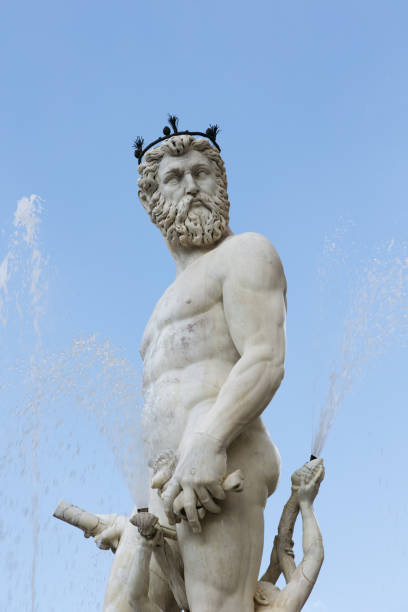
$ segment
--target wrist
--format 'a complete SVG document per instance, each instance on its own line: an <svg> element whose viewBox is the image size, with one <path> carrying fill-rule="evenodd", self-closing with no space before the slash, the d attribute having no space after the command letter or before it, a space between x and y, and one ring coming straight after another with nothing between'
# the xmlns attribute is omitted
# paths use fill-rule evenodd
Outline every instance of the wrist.
<svg viewBox="0 0 408 612"><path fill-rule="evenodd" d="M290 506L299 506L299 502L297 493L297 489L295 489L292 487L291 495L287 503Z"/></svg>
<svg viewBox="0 0 408 612"><path fill-rule="evenodd" d="M308 510L312 509L313 503L311 500L307 499L302 499L300 500L299 501L299 506L301 511Z"/></svg>
<svg viewBox="0 0 408 612"><path fill-rule="evenodd" d="M197 431L192 434L193 438L192 444L201 442L202 444L210 446L216 452L225 452L225 446L221 440L215 436L205 431Z"/></svg>

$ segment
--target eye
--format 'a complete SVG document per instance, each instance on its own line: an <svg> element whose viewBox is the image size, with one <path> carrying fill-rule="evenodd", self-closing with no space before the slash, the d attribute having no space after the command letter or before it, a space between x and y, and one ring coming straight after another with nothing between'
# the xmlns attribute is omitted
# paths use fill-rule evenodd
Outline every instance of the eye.
<svg viewBox="0 0 408 612"><path fill-rule="evenodd" d="M195 175L197 179L201 180L205 179L209 175L209 171L205 168L199 168L195 173Z"/></svg>
<svg viewBox="0 0 408 612"><path fill-rule="evenodd" d="M169 175L164 179L164 183L168 185L176 185L178 184L180 180L180 176L177 174L173 173Z"/></svg>

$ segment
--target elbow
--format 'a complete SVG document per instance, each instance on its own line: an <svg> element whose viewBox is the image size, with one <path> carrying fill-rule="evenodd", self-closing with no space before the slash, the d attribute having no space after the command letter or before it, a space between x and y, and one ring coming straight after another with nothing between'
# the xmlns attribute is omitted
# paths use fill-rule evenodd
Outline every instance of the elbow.
<svg viewBox="0 0 408 612"><path fill-rule="evenodd" d="M284 377L285 372L283 363L279 364L274 363L274 361L270 359L269 364L269 375L271 390L274 394L279 387Z"/></svg>
<svg viewBox="0 0 408 612"><path fill-rule="evenodd" d="M278 386L280 385L285 375L285 371L283 363L279 368L278 377Z"/></svg>

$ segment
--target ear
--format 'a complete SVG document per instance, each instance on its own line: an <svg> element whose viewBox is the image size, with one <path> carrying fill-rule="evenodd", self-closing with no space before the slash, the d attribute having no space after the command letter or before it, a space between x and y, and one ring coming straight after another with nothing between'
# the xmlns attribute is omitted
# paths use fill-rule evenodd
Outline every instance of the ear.
<svg viewBox="0 0 408 612"><path fill-rule="evenodd" d="M254 597L255 602L260 605L265 606L269 605L271 602L271 595L270 590L275 591L276 587L270 583L260 581L257 584L255 592Z"/></svg>
<svg viewBox="0 0 408 612"><path fill-rule="evenodd" d="M277 592L279 594L279 588L273 584L269 582L264 582L260 581L256 586L254 598L255 602L261 606L270 606L274 600Z"/></svg>
<svg viewBox="0 0 408 612"><path fill-rule="evenodd" d="M260 605L264 605L265 606L269 604L268 599L263 592L264 591L256 591L254 597L255 602Z"/></svg>

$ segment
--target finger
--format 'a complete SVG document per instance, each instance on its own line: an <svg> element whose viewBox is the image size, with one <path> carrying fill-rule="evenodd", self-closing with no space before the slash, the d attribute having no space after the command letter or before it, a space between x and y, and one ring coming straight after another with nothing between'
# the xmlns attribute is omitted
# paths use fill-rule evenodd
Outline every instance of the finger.
<svg viewBox="0 0 408 612"><path fill-rule="evenodd" d="M199 519L200 520L201 520L205 517L206 511L204 507L200 506L197 511Z"/></svg>
<svg viewBox="0 0 408 612"><path fill-rule="evenodd" d="M94 538L96 544L100 549L105 550L109 549L114 541L118 539L118 533L116 527L112 527L107 529L103 532Z"/></svg>
<svg viewBox="0 0 408 612"><path fill-rule="evenodd" d="M314 468L312 468L308 465L304 466L304 478L305 484L309 483L313 477L314 475Z"/></svg>
<svg viewBox="0 0 408 612"><path fill-rule="evenodd" d="M107 550L111 548L110 544L104 543L102 540L98 538L99 539L95 539L95 542L98 548L102 550Z"/></svg>
<svg viewBox="0 0 408 612"><path fill-rule="evenodd" d="M323 479L325 474L325 469L323 463L318 467L320 467L319 472L319 481L320 483Z"/></svg>
<svg viewBox="0 0 408 612"><path fill-rule="evenodd" d="M319 465L316 470L316 471L313 476L312 482L317 486L319 486L323 478L323 466L321 465Z"/></svg>
<svg viewBox="0 0 408 612"><path fill-rule="evenodd" d="M99 535L97 539L103 543L107 543L114 539L118 536L118 532L117 527L113 526L107 529L106 529L100 534Z"/></svg>
<svg viewBox="0 0 408 612"><path fill-rule="evenodd" d="M163 507L168 519L171 524L175 524L176 520L173 510L173 504L175 499L181 490L180 484L173 477L169 482L167 487L161 498L163 503Z"/></svg>
<svg viewBox="0 0 408 612"><path fill-rule="evenodd" d="M222 487L225 491L232 491L239 492L243 490L244 479L243 474L241 470L237 470L227 475L223 482Z"/></svg>
<svg viewBox="0 0 408 612"><path fill-rule="evenodd" d="M220 484L216 483L212 483L205 486L213 498L223 501L226 497L226 494L223 488Z"/></svg>
<svg viewBox="0 0 408 612"><path fill-rule="evenodd" d="M194 533L201 533L201 526L198 518L196 496L193 489L189 487L183 489L184 497L184 508L186 515L188 521Z"/></svg>
<svg viewBox="0 0 408 612"><path fill-rule="evenodd" d="M199 501L204 508L210 512L218 514L222 509L215 503L207 489L203 485L195 488L196 495Z"/></svg>
<svg viewBox="0 0 408 612"><path fill-rule="evenodd" d="M171 471L168 466L163 466L153 477L151 483L151 488L156 489L158 489L162 487L166 482L170 480L171 476L172 476Z"/></svg>
<svg viewBox="0 0 408 612"><path fill-rule="evenodd" d="M182 517L183 516L184 504L184 493L182 490L176 498L173 504L173 510L174 514L178 517Z"/></svg>

